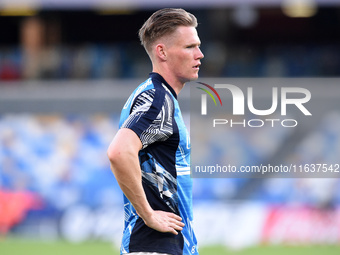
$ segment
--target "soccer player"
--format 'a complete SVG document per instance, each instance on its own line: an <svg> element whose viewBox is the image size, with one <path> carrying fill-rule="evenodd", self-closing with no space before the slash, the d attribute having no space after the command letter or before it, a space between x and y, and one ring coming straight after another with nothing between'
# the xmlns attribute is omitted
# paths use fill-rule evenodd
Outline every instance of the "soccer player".
<svg viewBox="0 0 340 255"><path fill-rule="evenodd" d="M185 126L177 100L177 96L186 82L197 79L200 65L200 60L204 57L200 49L200 40L196 31L197 23L195 16L182 9L165 8L157 11L145 22L139 32L140 40L151 60L153 69L148 79L137 87L127 101L121 113L120 128L109 147L108 152L112 170L124 194L125 225L121 249L121 254L172 254L177 255L198 254L196 237L192 228L193 215L192 210L192 181L190 175L190 142L189 135Z"/></svg>

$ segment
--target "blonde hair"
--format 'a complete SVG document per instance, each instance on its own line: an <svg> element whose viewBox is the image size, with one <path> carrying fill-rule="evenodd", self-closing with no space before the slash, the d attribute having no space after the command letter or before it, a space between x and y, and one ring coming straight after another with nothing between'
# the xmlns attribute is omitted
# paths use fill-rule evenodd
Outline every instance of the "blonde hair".
<svg viewBox="0 0 340 255"><path fill-rule="evenodd" d="M163 36L168 35L172 33L176 30L178 26L188 26L197 27L197 21L196 17L192 14L182 9L178 8L179 9L171 8L165 8L159 10L152 14L149 18L143 25L139 31L139 37L142 44L146 50L149 55L150 53L151 47L154 42Z"/></svg>

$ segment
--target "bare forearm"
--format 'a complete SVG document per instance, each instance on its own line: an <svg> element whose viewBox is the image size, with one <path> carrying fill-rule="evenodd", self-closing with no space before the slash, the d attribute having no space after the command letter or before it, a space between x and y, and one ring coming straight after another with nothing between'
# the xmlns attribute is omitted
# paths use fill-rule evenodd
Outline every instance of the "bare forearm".
<svg viewBox="0 0 340 255"><path fill-rule="evenodd" d="M144 221L147 226L161 232L170 232L174 234L178 234L178 231L182 230L184 225L181 221L181 217L173 213L161 211L156 211L152 209L146 197L143 187L142 182L141 169L139 163L138 153L142 146L141 142L134 132L128 129L120 129L110 145L107 153L111 164L111 169L115 176L122 190L133 206L136 210L138 214Z"/></svg>
<svg viewBox="0 0 340 255"><path fill-rule="evenodd" d="M138 158L133 155L129 155L125 153L125 154L120 156L113 161L111 161L111 169L115 176L120 187L125 195L133 205L137 212L143 219L148 217L152 213L152 209L149 204L146 198L144 190L142 185L141 172Z"/></svg>

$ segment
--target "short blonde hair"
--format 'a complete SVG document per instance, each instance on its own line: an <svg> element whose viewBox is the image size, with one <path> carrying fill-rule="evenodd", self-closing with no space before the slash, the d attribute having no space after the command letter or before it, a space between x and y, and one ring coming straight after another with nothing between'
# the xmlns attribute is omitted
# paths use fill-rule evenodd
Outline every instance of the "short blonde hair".
<svg viewBox="0 0 340 255"><path fill-rule="evenodd" d="M196 17L192 14L182 9L178 8L179 9L173 8L165 8L159 10L152 14L149 18L143 25L139 31L139 36L141 43L149 54L150 54L151 47L154 42L163 36L168 35L172 33L176 30L178 26L188 26L197 27L197 21Z"/></svg>

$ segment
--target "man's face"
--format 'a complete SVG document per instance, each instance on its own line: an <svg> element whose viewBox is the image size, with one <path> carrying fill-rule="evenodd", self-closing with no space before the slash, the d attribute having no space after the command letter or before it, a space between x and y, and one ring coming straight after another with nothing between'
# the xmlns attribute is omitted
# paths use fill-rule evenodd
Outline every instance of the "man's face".
<svg viewBox="0 0 340 255"><path fill-rule="evenodd" d="M200 65L201 65L200 61L204 56L200 49L200 40L197 33L196 28L192 27L184 26L179 26L168 41L167 46L167 58L168 66L175 77L177 79L182 83L197 79Z"/></svg>

